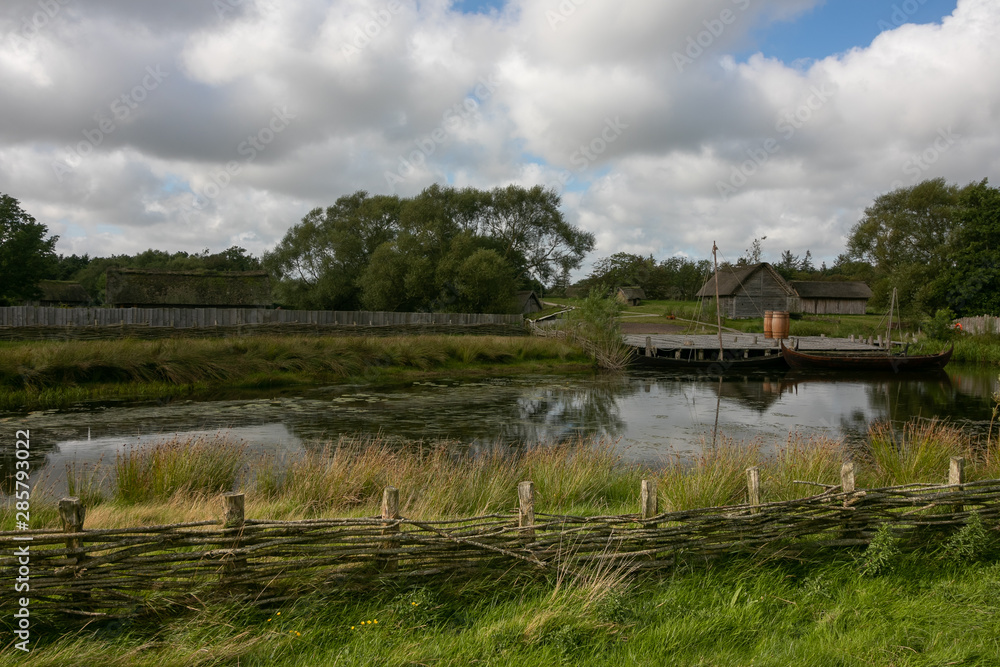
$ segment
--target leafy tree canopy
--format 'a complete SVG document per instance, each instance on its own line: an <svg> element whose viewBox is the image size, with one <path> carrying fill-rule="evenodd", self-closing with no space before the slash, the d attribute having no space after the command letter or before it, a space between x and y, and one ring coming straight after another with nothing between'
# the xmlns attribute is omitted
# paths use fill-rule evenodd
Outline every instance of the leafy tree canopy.
<svg viewBox="0 0 1000 667"><path fill-rule="evenodd" d="M38 222L21 208L18 200L5 194L0 194L0 305L13 305L24 300L36 298L41 294L36 284L51 273L56 263L54 248L59 237L54 236L46 238L49 229L43 224Z"/></svg>
<svg viewBox="0 0 1000 667"><path fill-rule="evenodd" d="M507 311L517 289L553 282L579 266L585 254L594 247L594 236L567 224L559 210L558 194L540 187L509 186L485 191L472 188L459 189L434 185L412 198L370 196L362 191L339 199L333 207L311 211L299 224L291 228L275 249L264 257L265 266L280 279L280 299L289 306L344 309L365 308L381 310L474 310L503 303ZM489 279L473 279L469 271L478 266ZM488 295L484 291L502 288L502 296Z"/></svg>

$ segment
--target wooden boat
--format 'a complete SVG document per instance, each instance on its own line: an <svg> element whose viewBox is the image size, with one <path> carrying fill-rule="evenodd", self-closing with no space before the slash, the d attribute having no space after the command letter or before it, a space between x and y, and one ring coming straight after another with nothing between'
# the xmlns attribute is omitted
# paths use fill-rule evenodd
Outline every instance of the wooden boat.
<svg viewBox="0 0 1000 667"><path fill-rule="evenodd" d="M822 352L806 353L789 349L781 342L781 355L792 369L816 369L887 372L896 373L902 372L925 371L943 368L951 358L954 349L954 345L946 351L938 354L909 356L905 354L891 354L885 351L859 352Z"/></svg>
<svg viewBox="0 0 1000 667"><path fill-rule="evenodd" d="M694 350L686 350L689 356L677 358L665 350L666 354L654 356L646 356L641 353L633 357L631 363L634 367L679 370L696 370L715 375L721 375L753 370L779 370L788 368L786 361L781 354L773 354L766 356L755 356L747 358L742 357L742 351L734 350L725 352L721 359L717 358L698 359L694 357Z"/></svg>
<svg viewBox="0 0 1000 667"><path fill-rule="evenodd" d="M697 358L696 350L662 350L651 356L641 354L634 356L631 362L634 366L650 368L677 370L694 370L702 374L716 375L737 374L743 371L787 369L787 364L780 353L748 357L744 357L742 350L725 349L722 340L721 314L719 310L718 283L717 247L713 241L713 258L716 292L716 313L719 347L714 358Z"/></svg>

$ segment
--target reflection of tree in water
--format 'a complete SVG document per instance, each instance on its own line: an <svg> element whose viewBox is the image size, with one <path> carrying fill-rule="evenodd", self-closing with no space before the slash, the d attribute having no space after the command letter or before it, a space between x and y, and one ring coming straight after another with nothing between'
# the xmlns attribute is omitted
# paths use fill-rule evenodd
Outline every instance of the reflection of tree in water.
<svg viewBox="0 0 1000 667"><path fill-rule="evenodd" d="M720 384L717 378L713 378L711 384L713 391L723 400L735 402L744 407L759 414L765 414L781 396L782 386L779 377L759 376L748 376L740 378L724 378Z"/></svg>
<svg viewBox="0 0 1000 667"><path fill-rule="evenodd" d="M44 467L47 453L55 448L56 442L52 435L36 429L30 431L29 436L28 462L29 484L34 488L45 479ZM14 436L17 430L12 428L9 433L0 452L0 493L14 495L16 488L16 456Z"/></svg>
<svg viewBox="0 0 1000 667"><path fill-rule="evenodd" d="M944 418L969 428L974 431L989 421L992 407L981 396L960 391L952 382L947 374L942 373L928 377L911 378L907 377L870 384L865 389L872 409L878 413L878 419L899 423L903 423L915 417Z"/></svg>
<svg viewBox="0 0 1000 667"><path fill-rule="evenodd" d="M532 392L532 396L519 398L515 406L517 413L514 418L504 424L502 439L523 442L535 442L545 440L564 440L590 435L605 436L613 438L620 436L625 431L625 424L621 417L618 399L632 396L642 390L642 383L631 382L624 376L609 375L600 377L589 383L541 388Z"/></svg>

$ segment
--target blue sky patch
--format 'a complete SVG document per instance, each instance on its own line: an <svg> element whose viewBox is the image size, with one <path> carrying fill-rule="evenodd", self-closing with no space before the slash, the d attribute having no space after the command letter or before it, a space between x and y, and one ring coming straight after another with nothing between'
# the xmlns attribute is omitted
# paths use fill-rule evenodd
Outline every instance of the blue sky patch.
<svg viewBox="0 0 1000 667"><path fill-rule="evenodd" d="M956 8L957 0L830 0L788 22L771 23L759 29L746 50L735 55L742 60L757 52L789 64L802 59L817 60L858 47L866 47L881 33L907 23L924 24L941 22L942 18L950 15Z"/></svg>

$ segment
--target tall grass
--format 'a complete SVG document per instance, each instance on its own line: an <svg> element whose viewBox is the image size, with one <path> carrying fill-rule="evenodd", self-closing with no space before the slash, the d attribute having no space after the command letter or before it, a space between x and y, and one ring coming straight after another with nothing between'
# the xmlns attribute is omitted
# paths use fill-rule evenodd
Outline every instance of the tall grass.
<svg viewBox="0 0 1000 667"><path fill-rule="evenodd" d="M868 447L864 454L869 458L863 478L866 486L882 487L929 481L942 482L947 480L950 459L954 456L974 456L969 439L957 428L934 420L907 422L900 431L885 422L875 423L869 428Z"/></svg>
<svg viewBox="0 0 1000 667"><path fill-rule="evenodd" d="M281 462L269 455L248 456L244 444L220 438L180 439L128 449L119 454L108 474L108 487L94 481L105 478L103 469L76 470L71 476L72 492L89 496L88 506L100 505L100 520L111 522L108 526L90 523L93 527L119 527L141 515L165 524L217 515L219 502L211 495L230 490L246 491L248 517L294 520L322 515L371 516L378 513L384 487L399 488L401 514L418 520L514 511L517 505L515 489L519 481L534 481L537 513L588 515L637 513L641 479L656 479L662 512L745 503L747 467L760 466L765 502L803 498L840 483L840 465L849 455L854 457L858 487L874 488L915 482L944 483L947 479L950 456L965 456L967 480L1000 478L1000 444L983 445L947 423L913 421L900 429L884 424L872 424L867 442L848 451L840 440L791 433L783 444L771 450L762 439L743 441L723 436L692 459L678 459L665 465L640 465L624 462L614 442L590 439L516 447L498 445L478 454L463 453L451 443L422 444L377 436L344 437ZM53 521L57 515L41 513L44 500L40 492L33 497L33 510ZM13 515L5 505L2 514L3 525L9 525Z"/></svg>
<svg viewBox="0 0 1000 667"><path fill-rule="evenodd" d="M291 462L283 473L272 474L272 464L264 462L264 489L268 497L280 506L297 508L309 514L361 510L371 513L377 510L384 486L395 486L401 490L401 512L414 518L479 514L508 510L513 506L511 492L521 480L530 479L535 482L538 501L548 512L567 512L578 509L628 511L628 502L637 492L640 469L624 465L606 442L573 442L519 449L494 448L476 457L454 452L444 443L425 448L402 445L381 437L364 438L342 438L318 451L310 452Z"/></svg>
<svg viewBox="0 0 1000 667"><path fill-rule="evenodd" d="M565 340L532 337L472 336L340 337L293 337L261 336L248 338L90 341L40 341L9 344L0 360L0 409L60 405L66 401L135 394L138 399L149 393L172 393L179 387L256 386L272 383L290 384L362 378L394 369L424 371L470 366L541 362L560 363L580 363L587 359L582 349Z"/></svg>
<svg viewBox="0 0 1000 667"><path fill-rule="evenodd" d="M190 495L210 494L233 490L244 462L245 444L218 437L179 439L143 446L130 447L117 454L113 473L116 499L126 503L131 503L155 500L164 501L179 493Z"/></svg>

